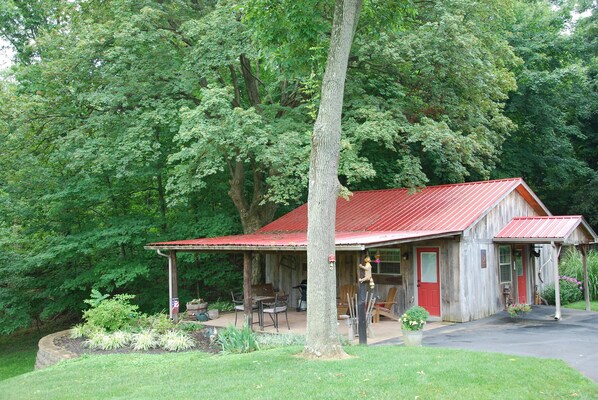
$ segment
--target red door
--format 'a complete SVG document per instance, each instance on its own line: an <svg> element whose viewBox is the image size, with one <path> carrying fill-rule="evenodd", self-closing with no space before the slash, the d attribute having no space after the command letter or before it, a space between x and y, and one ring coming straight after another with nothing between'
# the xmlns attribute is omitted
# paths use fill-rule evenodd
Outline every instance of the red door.
<svg viewBox="0 0 598 400"><path fill-rule="evenodd" d="M438 248L417 248L417 275L418 297L418 305L423 307L429 312L431 316L440 316L440 290L439 267L439 252Z"/></svg>
<svg viewBox="0 0 598 400"><path fill-rule="evenodd" d="M526 272L527 268L525 248L523 247L517 247L515 250L515 258L517 275L518 289L518 303L527 303L527 274Z"/></svg>

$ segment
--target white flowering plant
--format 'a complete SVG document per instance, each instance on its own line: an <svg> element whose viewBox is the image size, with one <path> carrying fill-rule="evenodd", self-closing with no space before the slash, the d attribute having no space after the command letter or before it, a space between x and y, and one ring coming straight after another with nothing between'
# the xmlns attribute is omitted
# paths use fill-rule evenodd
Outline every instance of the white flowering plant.
<svg viewBox="0 0 598 400"><path fill-rule="evenodd" d="M400 318L401 326L403 330L407 330L414 331L422 330L429 316L429 312L422 307L418 306L414 306L405 312Z"/></svg>

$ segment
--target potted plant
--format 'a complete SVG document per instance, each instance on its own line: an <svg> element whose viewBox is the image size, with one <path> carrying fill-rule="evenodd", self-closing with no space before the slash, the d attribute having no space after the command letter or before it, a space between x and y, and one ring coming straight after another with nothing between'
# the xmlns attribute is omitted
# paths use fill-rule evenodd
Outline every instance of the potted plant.
<svg viewBox="0 0 598 400"><path fill-rule="evenodd" d="M523 314L527 313L527 312L531 311L531 307L529 304L521 303L517 303L508 306L507 311L512 318L515 318L523 316Z"/></svg>
<svg viewBox="0 0 598 400"><path fill-rule="evenodd" d="M421 346L423 334L423 329L429 315L428 311L419 306L414 306L408 310L400 317L401 327L403 335L404 344L407 346Z"/></svg>
<svg viewBox="0 0 598 400"><path fill-rule="evenodd" d="M194 299L186 303L188 316L193 318L199 313L206 312L208 307L208 303L201 298L197 298L199 299Z"/></svg>

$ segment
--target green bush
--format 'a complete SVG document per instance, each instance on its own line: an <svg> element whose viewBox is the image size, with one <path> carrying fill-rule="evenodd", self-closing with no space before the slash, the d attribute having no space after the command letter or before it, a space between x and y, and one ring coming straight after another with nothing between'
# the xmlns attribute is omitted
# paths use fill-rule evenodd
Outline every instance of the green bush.
<svg viewBox="0 0 598 400"><path fill-rule="evenodd" d="M583 290L581 286L581 282L574 278L564 275L559 278L560 300L561 304L564 305L581 300L583 296ZM556 299L555 288L555 284L548 284L542 292L542 296L549 304L554 305L556 304L555 299Z"/></svg>
<svg viewBox="0 0 598 400"><path fill-rule="evenodd" d="M249 326L245 323L240 331L234 326L230 325L224 330L219 332L218 335L217 341L221 348L223 353L246 353L259 350L259 345L256 339L255 333L251 330Z"/></svg>
<svg viewBox="0 0 598 400"><path fill-rule="evenodd" d="M175 326L171 319L170 319L168 315L159 313L148 316L146 319L147 328L154 329L158 334L163 334L174 328Z"/></svg>
<svg viewBox="0 0 598 400"><path fill-rule="evenodd" d="M571 249L566 252L561 261L559 268L561 273L568 276L576 278L578 281L583 282L583 275L582 256L580 252L574 249ZM598 252L594 251L590 251L587 255L588 281L590 296L591 300L598 300Z"/></svg>
<svg viewBox="0 0 598 400"><path fill-rule="evenodd" d="M84 312L83 317L87 326L99 328L108 332L113 332L122 329L126 329L132 327L136 319L139 315L138 310L138 306L129 302L136 296L127 294L119 294L110 299L104 299L99 302L95 302L91 300L84 301L92 305L92 308Z"/></svg>
<svg viewBox="0 0 598 400"><path fill-rule="evenodd" d="M229 301L218 299L217 301L209 303L208 308L208 310L218 310L223 312L232 311L234 310L234 304L230 301Z"/></svg>
<svg viewBox="0 0 598 400"><path fill-rule="evenodd" d="M414 306L408 310L402 315L400 319L401 323L401 328L405 330L412 330L410 331L422 330L429 316L429 312L422 307L418 306Z"/></svg>

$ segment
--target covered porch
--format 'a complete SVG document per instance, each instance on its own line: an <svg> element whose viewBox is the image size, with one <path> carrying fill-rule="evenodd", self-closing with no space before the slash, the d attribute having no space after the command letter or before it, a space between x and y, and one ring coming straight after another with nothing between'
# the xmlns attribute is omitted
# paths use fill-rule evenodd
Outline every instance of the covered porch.
<svg viewBox="0 0 598 400"><path fill-rule="evenodd" d="M522 246L537 245L550 247L551 251L550 261L553 265L553 277L555 288L555 312L554 319L561 320L560 283L559 258L564 247L573 246L582 253L584 291L586 311L590 311L590 296L588 284L587 257L586 257L589 245L597 242L598 237L583 217L579 216L542 216L514 218L506 227L495 236L494 241L499 245ZM518 287L515 281L520 279L516 262L513 262L514 282L514 289ZM543 276L535 269L530 281L535 283L536 277L541 280ZM522 299L517 294L514 299ZM529 281L525 276L524 272L524 280Z"/></svg>

